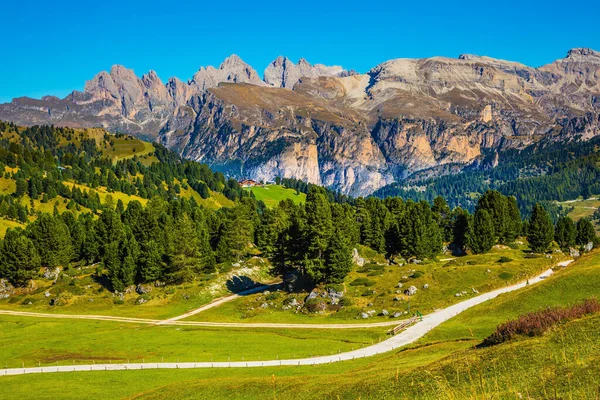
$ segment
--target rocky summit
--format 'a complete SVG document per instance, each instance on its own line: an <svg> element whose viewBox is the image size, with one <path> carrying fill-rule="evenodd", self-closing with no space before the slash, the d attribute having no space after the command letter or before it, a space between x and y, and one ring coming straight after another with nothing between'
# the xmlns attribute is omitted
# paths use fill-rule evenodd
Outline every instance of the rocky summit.
<svg viewBox="0 0 600 400"><path fill-rule="evenodd" d="M600 53L590 49L571 49L565 58L538 68L482 56L462 55L457 58L396 59L385 62L362 74L338 66L312 65L302 58L296 65L286 57L279 57L268 66L262 79L254 69L233 54L218 67L201 67L187 83L172 77L164 84L153 70L138 78L131 69L114 65L109 72L102 72L86 83L83 92L75 91L63 99L51 96L35 99L21 97L0 106L0 119L23 125L46 124L92 127L99 126L156 141L174 149L187 158L204 162L233 176L272 181L276 176L296 178L328 186L352 195L366 195L385 185L401 180L417 172L437 174L446 166L456 171L469 166L493 166L502 161L501 152L507 149L520 149L543 140L585 140L600 134Z"/></svg>

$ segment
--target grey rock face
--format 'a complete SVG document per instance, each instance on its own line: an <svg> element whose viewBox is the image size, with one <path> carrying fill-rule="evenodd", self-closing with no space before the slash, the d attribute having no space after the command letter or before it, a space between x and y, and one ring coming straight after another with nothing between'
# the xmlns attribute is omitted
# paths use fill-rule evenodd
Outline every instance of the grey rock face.
<svg viewBox="0 0 600 400"><path fill-rule="evenodd" d="M412 296L416 294L417 292L417 288L415 286L411 286L403 293L408 296Z"/></svg>
<svg viewBox="0 0 600 400"><path fill-rule="evenodd" d="M164 84L152 70L139 78L130 70L118 65L86 82L84 92L74 92L63 99L49 96L39 99L19 98L0 106L0 118L24 125L45 124L103 127L158 141L188 158L207 163L234 176L270 181L277 176L296 178L330 187L355 196L369 194L381 187L418 172L425 177L444 170L459 171L465 167L492 168L503 161L497 157L487 161L482 154L514 148L520 149L539 140L588 139L600 134L600 53L590 49L572 49L565 58L539 68L532 68L519 63L465 54L458 58L398 59L382 63L365 74L352 74L339 67L312 65L302 59L296 64L281 56L268 67L263 81L254 70L234 54L217 67L201 68L187 84L173 77Z"/></svg>
<svg viewBox="0 0 600 400"><path fill-rule="evenodd" d="M352 251L353 262L358 266L362 267L363 266L365 262L364 258L360 257L360 256L357 249L355 247Z"/></svg>
<svg viewBox="0 0 600 400"><path fill-rule="evenodd" d="M312 78L324 76L338 77L349 76L349 72L344 70L341 66L326 66L322 64L318 64L312 65L302 57L296 65L289 58L280 56L267 67L264 72L264 81L272 86L292 89L296 83L302 78Z"/></svg>

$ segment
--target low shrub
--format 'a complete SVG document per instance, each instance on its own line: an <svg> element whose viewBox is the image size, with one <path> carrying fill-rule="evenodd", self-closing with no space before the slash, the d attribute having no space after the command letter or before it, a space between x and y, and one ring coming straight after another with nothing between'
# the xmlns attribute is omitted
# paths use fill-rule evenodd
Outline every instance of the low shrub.
<svg viewBox="0 0 600 400"><path fill-rule="evenodd" d="M368 277L369 276L376 276L380 275L384 273L384 267L385 266L372 263L368 263L356 271L360 273L366 273Z"/></svg>
<svg viewBox="0 0 600 400"><path fill-rule="evenodd" d="M265 297L266 300L270 301L278 299L281 295L279 292L273 292L269 294Z"/></svg>
<svg viewBox="0 0 600 400"><path fill-rule="evenodd" d="M353 286L371 286L375 285L375 281L373 281L363 277L359 277L361 278L356 278L354 281L350 282L350 285Z"/></svg>
<svg viewBox="0 0 600 400"><path fill-rule="evenodd" d="M346 297L342 297L339 302L338 304L343 307L346 307L354 305L351 299Z"/></svg>
<svg viewBox="0 0 600 400"><path fill-rule="evenodd" d="M421 271L415 271L411 276L411 278L415 279L419 278L425 274Z"/></svg>
<svg viewBox="0 0 600 400"><path fill-rule="evenodd" d="M512 261L514 260L509 257L503 256L496 262L501 263L507 263Z"/></svg>
<svg viewBox="0 0 600 400"><path fill-rule="evenodd" d="M125 301L120 299L116 299L115 301L114 299L114 304L117 305L121 305L125 304Z"/></svg>
<svg viewBox="0 0 600 400"><path fill-rule="evenodd" d="M331 289L336 291L337 292L344 292L344 286L341 284L330 284L328 285L327 285L326 289Z"/></svg>
<svg viewBox="0 0 600 400"><path fill-rule="evenodd" d="M310 299L305 303L305 307L310 313L314 313L323 311L327 309L327 305L322 299L316 298L312 298L314 299Z"/></svg>
<svg viewBox="0 0 600 400"><path fill-rule="evenodd" d="M581 303L568 307L562 307L547 308L543 310L522 315L515 320L509 321L498 326L495 332L486 338L478 347L485 347L499 344L510 340L518 335L531 336L541 336L552 327L560 323L582 317L589 314L600 312L600 304L595 298L585 300Z"/></svg>
<svg viewBox="0 0 600 400"><path fill-rule="evenodd" d="M511 279L514 276L510 273L506 272L503 272L498 275L498 276L500 279L507 280Z"/></svg>

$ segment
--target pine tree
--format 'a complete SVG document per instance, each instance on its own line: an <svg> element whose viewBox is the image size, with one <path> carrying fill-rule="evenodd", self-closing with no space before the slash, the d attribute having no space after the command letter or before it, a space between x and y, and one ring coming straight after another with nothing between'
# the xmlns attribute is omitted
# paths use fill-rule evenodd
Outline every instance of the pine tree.
<svg viewBox="0 0 600 400"><path fill-rule="evenodd" d="M568 216L560 217L557 223L555 229L555 240L560 247L563 251L568 251L570 247L574 246L576 243L576 238L577 230L575 225L572 219Z"/></svg>
<svg viewBox="0 0 600 400"><path fill-rule="evenodd" d="M37 220L27 226L27 232L28 236L33 242L41 258L42 265L48 267L55 267L61 265L65 265L72 259L73 251L70 234L68 228L60 217L55 217L46 213L41 213Z"/></svg>
<svg viewBox="0 0 600 400"><path fill-rule="evenodd" d="M507 232L509 228L509 211L507 198L499 192L494 190L487 190L478 201L476 210L486 210L491 218L494 228L495 240L500 243L507 243L508 241Z"/></svg>
<svg viewBox="0 0 600 400"><path fill-rule="evenodd" d="M140 276L143 282L151 282L160 279L165 268L165 264L163 260L163 251L160 245L155 240L151 240L141 245L140 266Z"/></svg>
<svg viewBox="0 0 600 400"><path fill-rule="evenodd" d="M545 209L537 202L533 208L528 226L528 233L527 238L531 248L534 252L541 253L546 251L549 247L554 237L554 228L551 220Z"/></svg>
<svg viewBox="0 0 600 400"><path fill-rule="evenodd" d="M10 229L6 232L4 240L0 244L0 277L5 278L11 282L14 286L24 286L28 281L34 277L41 264L40 258L33 242L23 234L22 230Z"/></svg>
<svg viewBox="0 0 600 400"><path fill-rule="evenodd" d="M453 235L453 225L452 214L450 209L445 199L438 195L434 200L432 210L436 216L436 220L443 233L443 240L447 242L452 241Z"/></svg>
<svg viewBox="0 0 600 400"><path fill-rule="evenodd" d="M311 187L307 196L306 205L306 222L304 238L306 242L305 263L305 268L308 275L316 282L321 282L326 273L325 270L324 256L327 249L332 232L332 218L330 205L324 193L323 189L315 187Z"/></svg>
<svg viewBox="0 0 600 400"><path fill-rule="evenodd" d="M495 237L495 230L492 218L488 212L484 209L478 209L475 213L472 226L469 230L467 241L469 248L476 254L488 253L496 242Z"/></svg>
<svg viewBox="0 0 600 400"><path fill-rule="evenodd" d="M417 203L410 201L406 203L406 211L403 215L402 219L399 223L399 246L401 255L406 258L414 257L421 258L432 258L440 252L442 247L442 232L428 203L424 201Z"/></svg>
<svg viewBox="0 0 600 400"><path fill-rule="evenodd" d="M469 230L473 223L473 216L468 213L469 212L460 208L456 208L452 213L454 221L453 224L453 235L452 242L461 252L465 252L468 246L468 242Z"/></svg>
<svg viewBox="0 0 600 400"><path fill-rule="evenodd" d="M352 257L351 252L340 231L336 230L332 236L329 245L325 254L325 271L324 282L332 284L341 283L352 269Z"/></svg>
<svg viewBox="0 0 600 400"><path fill-rule="evenodd" d="M519 208L517 202L516 198L513 196L509 196L507 199L508 215L508 219L506 224L506 228L505 241L508 243L514 242L522 233L522 220Z"/></svg>
<svg viewBox="0 0 600 400"><path fill-rule="evenodd" d="M593 225L588 218L582 218L577 222L577 226L576 243L579 245L584 246L591 242L594 242L596 237L596 233Z"/></svg>
<svg viewBox="0 0 600 400"><path fill-rule="evenodd" d="M175 282L181 282L191 280L197 272L201 269L199 245L198 239L194 225L190 218L185 214L175 222L172 247L169 256L169 266L168 275L169 279Z"/></svg>

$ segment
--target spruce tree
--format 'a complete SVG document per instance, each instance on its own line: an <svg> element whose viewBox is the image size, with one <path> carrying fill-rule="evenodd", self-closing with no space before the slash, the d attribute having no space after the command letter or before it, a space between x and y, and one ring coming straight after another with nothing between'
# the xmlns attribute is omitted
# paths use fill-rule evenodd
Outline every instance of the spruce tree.
<svg viewBox="0 0 600 400"><path fill-rule="evenodd" d="M181 282L191 280L201 267L200 262L199 242L194 225L190 218L185 214L175 222L175 226L171 251L169 257L169 268L168 275L169 279L175 282Z"/></svg>
<svg viewBox="0 0 600 400"><path fill-rule="evenodd" d="M326 197L323 188L311 187L307 196L306 205L306 222L304 238L306 244L305 261L305 268L308 275L316 282L322 281L326 274L325 269L324 256L327 249L332 232L332 218L330 204Z"/></svg>
<svg viewBox="0 0 600 400"><path fill-rule="evenodd" d="M557 223L555 229L555 240L559 246L563 251L568 251L570 247L574 246L576 242L577 229L572 219L568 216L560 217Z"/></svg>
<svg viewBox="0 0 600 400"><path fill-rule="evenodd" d="M60 217L55 217L46 213L41 213L37 220L27 226L27 232L28 236L33 242L41 258L42 265L48 267L64 266L72 259L73 251L70 234L67 226Z"/></svg>
<svg viewBox="0 0 600 400"><path fill-rule="evenodd" d="M532 250L537 253L545 252L549 247L554 237L554 228L550 217L544 208L537 202L532 211L528 226L528 230L527 239Z"/></svg>
<svg viewBox="0 0 600 400"><path fill-rule="evenodd" d="M478 201L476 210L486 210L491 218L494 226L494 233L496 241L500 243L507 243L508 241L507 232L509 228L509 211L507 198L499 192L495 190L487 190Z"/></svg>
<svg viewBox="0 0 600 400"><path fill-rule="evenodd" d="M10 229L6 232L4 240L0 243L0 277L5 278L11 282L14 286L24 286L29 280L33 278L40 267L40 258L33 242L28 238L24 234L20 229Z"/></svg>
<svg viewBox="0 0 600 400"><path fill-rule="evenodd" d="M582 218L577 222L577 226L576 243L579 245L584 246L591 242L593 243L596 237L596 233L593 225L588 218Z"/></svg>
<svg viewBox="0 0 600 400"><path fill-rule="evenodd" d="M140 264L140 276L143 282L149 282L157 280L161 278L166 265L163 260L163 251L160 245L155 240L151 240L141 245Z"/></svg>
<svg viewBox="0 0 600 400"><path fill-rule="evenodd" d="M475 213L473 220L473 224L469 231L467 240L469 248L476 254L480 254L489 252L496 242L495 235L495 230L494 223L490 214L484 209L478 209Z"/></svg>
<svg viewBox="0 0 600 400"><path fill-rule="evenodd" d="M335 284L343 282L344 279L352 269L352 256L349 248L340 231L336 230L332 236L329 245L325 254L325 262L326 270L324 278L325 283Z"/></svg>
<svg viewBox="0 0 600 400"><path fill-rule="evenodd" d="M469 230L473 223L473 216L468 213L469 212L461 208L457 208L452 211L453 219L453 233L452 242L461 252L465 252L468 246L468 240Z"/></svg>
<svg viewBox="0 0 600 400"><path fill-rule="evenodd" d="M513 196L508 196L507 199L508 215L508 219L506 225L505 242L508 243L514 242L522 233L522 220L519 208L517 202L516 198Z"/></svg>

